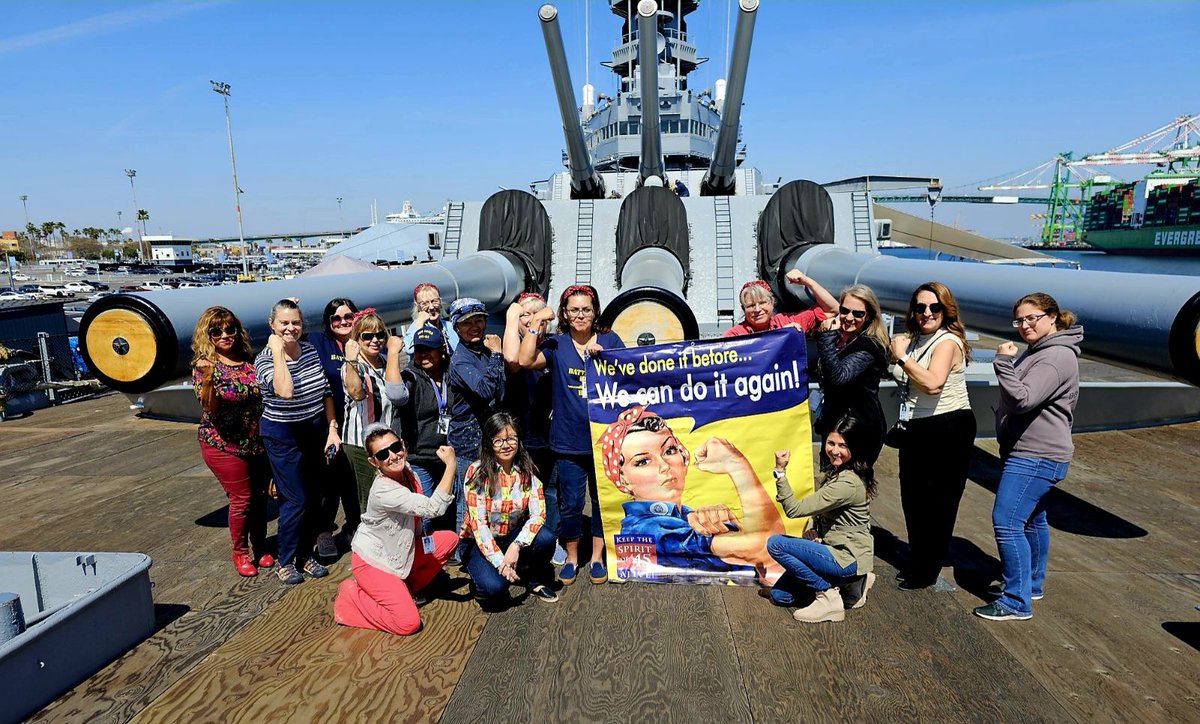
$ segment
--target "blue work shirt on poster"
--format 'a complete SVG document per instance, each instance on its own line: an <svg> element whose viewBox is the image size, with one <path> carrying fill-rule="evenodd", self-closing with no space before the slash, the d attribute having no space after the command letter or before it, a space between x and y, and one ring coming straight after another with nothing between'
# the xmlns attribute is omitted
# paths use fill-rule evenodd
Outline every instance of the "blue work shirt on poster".
<svg viewBox="0 0 1200 724"><path fill-rule="evenodd" d="M755 570L750 566L729 563L713 554L711 547L713 536L698 533L687 523L687 516L693 511L685 505L677 506L664 501L650 501L634 500L621 504L625 514L621 522L621 535L643 535L653 537L655 541L656 560L659 565L696 570L722 572ZM737 529L731 524L725 523L732 531Z"/></svg>

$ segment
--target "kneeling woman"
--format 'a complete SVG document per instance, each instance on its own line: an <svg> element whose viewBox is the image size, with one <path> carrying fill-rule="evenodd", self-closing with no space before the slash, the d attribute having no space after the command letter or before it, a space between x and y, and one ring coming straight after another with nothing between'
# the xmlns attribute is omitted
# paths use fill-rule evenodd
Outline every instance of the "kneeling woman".
<svg viewBox="0 0 1200 724"><path fill-rule="evenodd" d="M468 468L465 478L467 516L464 521L464 536L475 540L466 557L466 567L473 581L475 593L482 607L493 608L506 602L509 584L522 582L534 596L551 603L559 598L548 585L554 574L550 561L554 548L554 534L543 526L545 519L543 485L536 475L532 459L519 438L515 418L507 413L496 413L487 420L482 429L479 459Z"/></svg>
<svg viewBox="0 0 1200 724"><path fill-rule="evenodd" d="M785 474L790 451L776 452L777 499L787 516L794 518L812 516L809 529L802 538L776 534L767 541L767 551L786 571L771 591L771 599L782 605L790 605L798 588L804 586L816 592L816 598L809 606L796 610L792 616L799 622L843 621L845 606L860 608L873 581L873 541L870 529L869 501L876 495L876 483L870 462L856 454L867 445L864 436L871 433L855 417L843 416L825 435L824 450L830 462L825 476L811 495L799 500L793 494ZM849 599L843 602L842 590Z"/></svg>
<svg viewBox="0 0 1200 724"><path fill-rule="evenodd" d="M352 543L351 568L353 577L341 582L334 605L334 619L339 624L405 635L419 631L421 624L413 594L427 586L441 570L457 545L458 537L453 531L438 531L420 537L421 518L440 516L454 500L453 483L456 466L453 448L441 446L436 453L446 467L438 486L428 498L422 494L415 476L408 465L405 445L388 426L377 423L369 426L364 434L364 443L371 465L378 471L370 490L361 521Z"/></svg>

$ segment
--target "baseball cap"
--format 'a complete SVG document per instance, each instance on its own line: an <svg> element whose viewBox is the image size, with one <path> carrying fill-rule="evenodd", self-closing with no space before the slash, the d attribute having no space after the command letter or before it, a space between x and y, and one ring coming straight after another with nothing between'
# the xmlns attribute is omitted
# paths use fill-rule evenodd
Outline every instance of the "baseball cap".
<svg viewBox="0 0 1200 724"><path fill-rule="evenodd" d="M414 335L413 342L413 347L424 347L432 349L443 349L445 345L444 337L440 330L434 326L426 324L417 330Z"/></svg>

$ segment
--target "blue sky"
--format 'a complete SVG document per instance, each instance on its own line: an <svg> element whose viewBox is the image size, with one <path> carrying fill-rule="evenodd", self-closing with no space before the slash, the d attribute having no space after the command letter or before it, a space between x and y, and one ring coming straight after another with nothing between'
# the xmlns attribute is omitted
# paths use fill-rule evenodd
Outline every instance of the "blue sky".
<svg viewBox="0 0 1200 724"><path fill-rule="evenodd" d="M419 210L438 210L447 199L483 199L498 187L521 188L558 170L562 138L536 12L540 2L255 2L133 3L6 0L0 7L0 76L7 100L0 109L0 229L25 226L19 195L27 193L31 221L61 220L70 228L89 226L129 225L133 209L125 168L136 168L138 204L150 212L149 232L199 237L236 235L223 109L208 80L230 82L232 120L247 233L336 229L341 195L346 225L368 223L370 202L378 199L381 218L410 198ZM763 0L757 24L742 120L749 160L769 178L831 180L869 173L939 176L948 189L1034 166L1060 151L1093 152L1110 148L1183 114L1200 112L1200 54L1195 53L1200 2L815 3ZM997 236L1033 234L1032 207L942 206L937 218ZM709 62L693 75L692 88L710 87L723 65L726 2L719 0L689 16L690 30ZM615 76L597 64L610 53L619 26L606 2L591 0L591 79L600 91L613 91ZM584 82L584 1L558 2L575 86Z"/></svg>

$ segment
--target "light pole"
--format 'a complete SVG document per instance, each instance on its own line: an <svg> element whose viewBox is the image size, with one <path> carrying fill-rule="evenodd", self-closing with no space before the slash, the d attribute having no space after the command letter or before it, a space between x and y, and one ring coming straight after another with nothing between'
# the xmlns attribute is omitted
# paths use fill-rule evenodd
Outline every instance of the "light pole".
<svg viewBox="0 0 1200 724"><path fill-rule="evenodd" d="M343 238L345 238L345 231L344 218L342 213L342 209L343 197L337 197L336 199L339 211L339 221L340 227L343 233Z"/></svg>
<svg viewBox="0 0 1200 724"><path fill-rule="evenodd" d="M248 258L244 237L240 204L241 191L238 185L236 171L236 165L232 135L229 108L230 84L221 82L210 81L213 91L223 96L229 146L231 161L233 190L235 197L235 207L242 261L243 274L249 275Z"/></svg>
<svg viewBox="0 0 1200 724"><path fill-rule="evenodd" d="M144 262L145 258L143 250L143 241L141 231L136 220L138 216L139 207L136 198L136 190L134 180L136 174L136 170L130 169L125 169L125 173L129 178L131 185L131 190L135 214L135 230L137 234L138 242L138 252L139 260Z"/></svg>
<svg viewBox="0 0 1200 724"><path fill-rule="evenodd" d="M28 195L23 194L19 196L23 206L26 223L26 235L27 233L30 249L30 261L32 262L36 257L36 251L32 234L29 233L28 228L30 224L27 209L27 203Z"/></svg>

